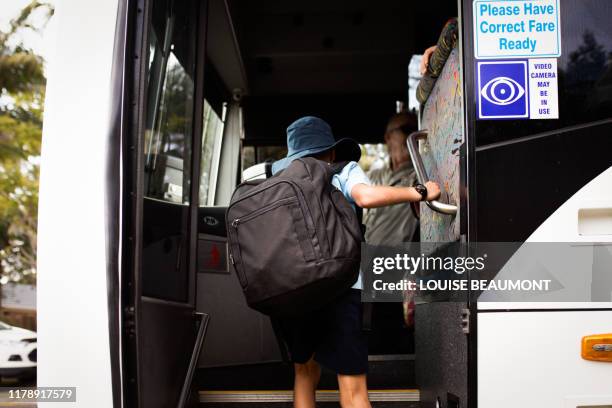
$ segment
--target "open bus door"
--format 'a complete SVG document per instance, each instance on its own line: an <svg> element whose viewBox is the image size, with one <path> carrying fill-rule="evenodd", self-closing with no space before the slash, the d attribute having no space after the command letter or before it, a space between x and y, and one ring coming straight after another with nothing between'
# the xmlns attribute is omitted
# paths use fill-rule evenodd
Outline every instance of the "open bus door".
<svg viewBox="0 0 612 408"><path fill-rule="evenodd" d="M454 22L449 22L444 29L434 58L441 62L435 84L428 90L422 82L417 92L421 100L426 99L421 111L419 130L408 137L408 146L419 180L436 180L440 182L442 191L440 200L420 205L420 226L421 242L431 244L435 247L467 239L461 222L465 217L465 208L462 204L461 189L462 163L465 159L465 150L463 126L464 114L460 56L458 25ZM415 332L416 374L421 393L421 407L453 407L468 406L468 373L467 369L468 339L460 321L468 307L467 300L450 302L443 299L432 298L426 303L417 304L415 312ZM453 39L448 43L445 39Z"/></svg>
<svg viewBox="0 0 612 408"><path fill-rule="evenodd" d="M478 110L480 96L487 89L478 89L477 68L482 61L476 57L473 19L478 2L461 2L458 41L421 108L421 131L412 135L411 155L414 162L423 161L421 180L430 177L444 185L443 204L437 207L421 204L421 241L435 243L458 241L471 244L481 242L515 242L574 243L592 248L593 290L597 297L593 302L484 302L467 296L464 302L433 301L417 304L415 345L417 381L421 389L421 407L510 407L525 406L606 407L612 403L608 379L612 371L609 363L594 363L580 357L581 338L600 333L609 333L612 311L609 284L594 274L609 269L610 229L601 216L593 225L588 220L594 209L609 206L612 177L612 140L609 136L612 128L612 100L610 52L612 33L607 23L612 17L612 8L607 0L557 1L562 54L555 60L555 75L558 79L558 115L544 119L537 117L483 117ZM588 281L591 270L575 270ZM457 206L455 215L446 211L448 204Z"/></svg>
<svg viewBox="0 0 612 408"><path fill-rule="evenodd" d="M206 12L206 1L155 0L142 2L134 15L136 31L134 50L133 88L128 91L132 96L131 128L123 146L126 156L124 197L123 312L124 339L123 344L125 401L132 407L179 407L185 404L208 322L207 315L196 312L196 286L197 218L199 201L201 140L203 121L203 49L205 30L201 16Z"/></svg>
<svg viewBox="0 0 612 408"><path fill-rule="evenodd" d="M239 66L239 56L225 1L207 1L145 0L137 16L136 29L143 37L136 35L136 61L143 61L139 71L135 72L134 92L138 99L133 118L133 145L126 146L126 151L132 154L133 190L128 240L134 239L133 252L124 256L131 274L126 274L124 322L128 335L124 342L126 373L124 380L127 400L134 406L151 407L182 406L189 397L194 373L203 366L233 366L237 364L250 364L272 359L279 362L278 346L268 318L248 308L237 280L229 267L225 226L225 212L234 188L239 181L242 113L239 90L246 88ZM213 64L225 68L220 72L214 69Z"/></svg>

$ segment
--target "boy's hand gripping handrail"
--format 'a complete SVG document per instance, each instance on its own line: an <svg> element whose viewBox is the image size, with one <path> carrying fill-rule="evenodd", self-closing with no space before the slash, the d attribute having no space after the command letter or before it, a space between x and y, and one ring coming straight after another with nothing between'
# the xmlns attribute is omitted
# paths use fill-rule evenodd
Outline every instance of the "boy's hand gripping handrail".
<svg viewBox="0 0 612 408"><path fill-rule="evenodd" d="M420 153L419 154L418 140L425 139L427 138L427 130L421 130L412 133L408 136L407 145L415 170L418 182L424 184L430 180L426 172ZM425 202L432 210L443 214L456 215L457 211L457 206L455 205L443 203L436 200L426 201Z"/></svg>

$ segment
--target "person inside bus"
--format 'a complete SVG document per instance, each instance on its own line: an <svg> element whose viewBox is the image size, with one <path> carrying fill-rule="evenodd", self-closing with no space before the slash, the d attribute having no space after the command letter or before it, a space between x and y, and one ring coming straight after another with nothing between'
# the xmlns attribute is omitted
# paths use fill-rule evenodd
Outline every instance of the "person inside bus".
<svg viewBox="0 0 612 408"><path fill-rule="evenodd" d="M406 112L401 112L392 116L388 122L384 137L389 157L387 162L382 167L371 170L368 174L370 180L373 185L390 186L413 186L416 182L416 175L409 154L406 141L409 134L417 130L417 120L414 114ZM368 244L377 245L391 246L406 242L414 241L418 226L418 220L410 206L402 205L393 205L368 210L364 216L364 222L366 226L365 239Z"/></svg>
<svg viewBox="0 0 612 408"><path fill-rule="evenodd" d="M422 76L426 74L427 70L429 67L429 61L432 54L436 51L437 47L437 45L433 45L424 50L422 58L420 62L419 71L421 75Z"/></svg>
<svg viewBox="0 0 612 408"><path fill-rule="evenodd" d="M389 158L383 167L371 170L368 175L373 185L400 186L413 186L417 181L415 171L410 158L406 142L409 134L417 130L418 125L416 115L403 111L392 116L387 123L384 139L387 146ZM366 227L365 236L366 244L393 247L405 242L412 242L419 241L419 222L416 214L417 208L405 205L393 205L368 210L364 215L364 223ZM413 298L413 293L405 292L406 298L402 308L393 303L382 303L373 305L373 316L372 320L376 321L376 315L383 313L394 315L393 322L397 322L398 327L402 327L402 320L405 327L412 327L414 323L414 312L415 304Z"/></svg>
<svg viewBox="0 0 612 408"><path fill-rule="evenodd" d="M368 364L368 348L366 336L362 329L361 277L353 287L319 310L299 318L282 318L277 321L282 336L287 344L295 369L294 388L294 408L314 408L316 404L315 394L320 377L322 365L337 373L340 395L340 403L343 408L370 408L366 379ZM287 128L288 156L274 163L271 172L276 173L285 168L295 159L303 157L313 157L329 163L350 158L348 164L332 178L332 185L339 189L352 205L364 208L374 208L405 203L436 199L440 194L440 188L434 181L417 187L399 186L374 186L357 163L361 154L360 146L353 140L347 138L335 141L330 125L318 117L308 116L297 120Z"/></svg>

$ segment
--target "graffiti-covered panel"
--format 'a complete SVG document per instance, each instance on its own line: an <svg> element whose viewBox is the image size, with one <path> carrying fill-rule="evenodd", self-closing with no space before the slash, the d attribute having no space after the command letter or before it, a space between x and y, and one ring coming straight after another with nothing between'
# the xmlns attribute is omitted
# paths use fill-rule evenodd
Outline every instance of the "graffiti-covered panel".
<svg viewBox="0 0 612 408"><path fill-rule="evenodd" d="M456 47L451 53L435 85L424 106L421 124L421 128L429 130L427 140L421 141L420 149L426 169L430 179L439 182L442 190L441 201L454 204L459 204L459 188L460 184L459 161L459 148L463 142L462 119L462 88L460 72L459 54ZM454 241L459 239L459 218L460 208L455 216L437 213L421 202L421 241L438 242Z"/></svg>

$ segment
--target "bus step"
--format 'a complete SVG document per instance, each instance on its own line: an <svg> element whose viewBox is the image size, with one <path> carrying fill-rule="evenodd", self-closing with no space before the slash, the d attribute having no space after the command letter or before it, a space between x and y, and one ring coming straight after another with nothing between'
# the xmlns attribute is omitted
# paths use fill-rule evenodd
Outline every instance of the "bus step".
<svg viewBox="0 0 612 408"><path fill-rule="evenodd" d="M290 390L253 390L245 391L209 390L199 391L199 401L206 406L223 407L229 408L241 404L248 404L253 408L260 406L265 407L273 403L275 408L292 407L293 392ZM383 390L369 390L369 397L375 408L399 407L410 408L417 408L420 397L419 390L415 389L385 389ZM338 390L318 390L316 396L317 402L324 406L328 403L332 406L337 406L339 399L339 394Z"/></svg>
<svg viewBox="0 0 612 408"><path fill-rule="evenodd" d="M252 389L263 390L291 390L293 386L293 368L291 364L277 363L263 363L258 364L225 367L197 368L194 379L194 387L199 390L205 390L209 391L220 390L228 391L233 390L247 391ZM368 374L368 386L372 389L408 389L417 388L414 366L414 355L395 355L393 356L371 356ZM338 386L335 373L323 368L319 385L320 389L337 389Z"/></svg>

